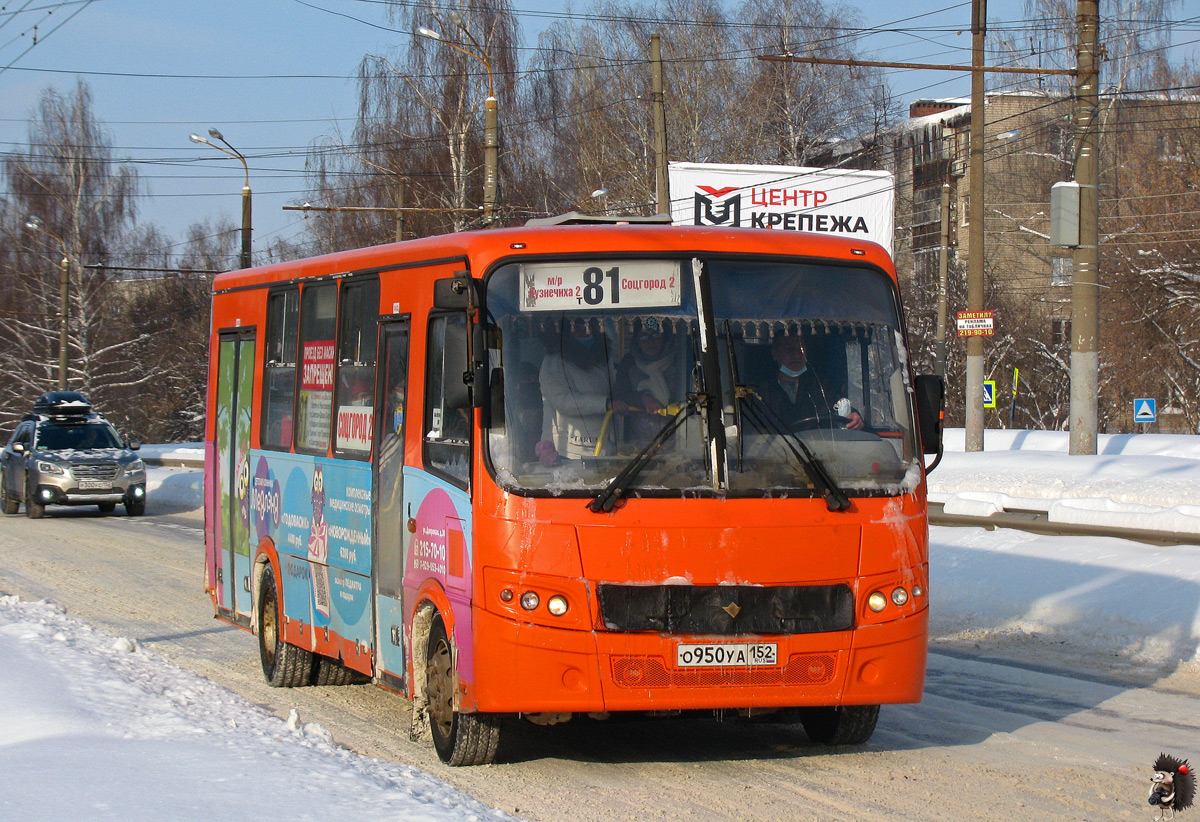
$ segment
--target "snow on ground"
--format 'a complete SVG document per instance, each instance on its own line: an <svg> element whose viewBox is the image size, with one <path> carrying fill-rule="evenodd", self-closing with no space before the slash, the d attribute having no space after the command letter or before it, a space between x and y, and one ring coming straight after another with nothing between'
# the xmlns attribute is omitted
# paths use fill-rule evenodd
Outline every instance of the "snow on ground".
<svg viewBox="0 0 1200 822"><path fill-rule="evenodd" d="M48 604L0 596L0 785L0 818L53 822L64 818L208 820L215 815L294 820L459 820L508 818L414 768L370 760L338 747L320 726L282 720L125 639L103 635ZM1200 668L1200 546L1156 547L1113 538L1049 537L1014 531L937 527L931 529L931 603L934 642L1009 643L1029 651L1084 655L1093 667ZM1066 433L987 431L984 453L963 453L962 432L951 430L943 463L930 477L931 498L952 510L986 514L1005 507L1046 510L1052 518L1200 533L1200 437L1151 435L1101 438L1098 457L1068 457ZM194 511L202 505L202 473L194 468L150 468L147 513ZM201 459L199 447L145 446L145 457ZM204 786L204 806L197 802L197 786Z"/></svg>
<svg viewBox="0 0 1200 822"><path fill-rule="evenodd" d="M964 430L950 428L945 436L946 452L942 462L929 477L930 501L944 503L945 513L981 516L1012 509L1046 511L1051 522L1091 524L1200 534L1200 435L1100 435L1097 456L1069 456L1069 436L1066 432L986 430L983 452L964 453Z"/></svg>
<svg viewBox="0 0 1200 822"><path fill-rule="evenodd" d="M19 602L15 596L0 596L0 787L0 818L25 822L60 822L67 819L143 821L204 822L217 818L301 820L403 820L409 822L510 819L418 769L365 758L335 745L326 729L298 718L285 722L218 685L178 667L129 640L103 635L46 602Z"/></svg>

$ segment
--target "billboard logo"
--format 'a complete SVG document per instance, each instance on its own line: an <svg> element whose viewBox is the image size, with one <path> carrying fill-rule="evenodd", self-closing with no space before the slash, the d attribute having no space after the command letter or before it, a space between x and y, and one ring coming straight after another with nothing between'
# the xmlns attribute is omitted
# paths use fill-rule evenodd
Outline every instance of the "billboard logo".
<svg viewBox="0 0 1200 822"><path fill-rule="evenodd" d="M717 205L716 201L739 188L735 187L714 188L707 186L696 186L704 194L696 193L694 203L694 225L726 225L732 227L741 227L741 195L736 196Z"/></svg>

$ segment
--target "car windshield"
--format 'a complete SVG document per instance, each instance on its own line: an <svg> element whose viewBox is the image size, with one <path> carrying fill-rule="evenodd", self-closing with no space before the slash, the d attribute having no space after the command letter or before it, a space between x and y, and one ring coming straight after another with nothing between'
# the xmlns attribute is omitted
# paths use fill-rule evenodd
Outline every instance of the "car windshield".
<svg viewBox="0 0 1200 822"><path fill-rule="evenodd" d="M119 449L124 447L123 441L114 429L107 423L88 422L75 425L54 423L43 423L37 427L35 449L52 451L59 450Z"/></svg>
<svg viewBox="0 0 1200 822"><path fill-rule="evenodd" d="M819 495L811 459L821 462L830 480L852 494L896 493L900 485L911 490L919 476L896 297L889 278L879 270L794 261L658 259L597 259L507 264L494 272L487 283L491 399L488 456L497 481L508 490L593 497L635 462L636 469L624 492L629 496L711 492L742 495ZM694 269L698 264L711 292L711 327L701 321ZM701 328L710 336L710 356L702 356Z"/></svg>

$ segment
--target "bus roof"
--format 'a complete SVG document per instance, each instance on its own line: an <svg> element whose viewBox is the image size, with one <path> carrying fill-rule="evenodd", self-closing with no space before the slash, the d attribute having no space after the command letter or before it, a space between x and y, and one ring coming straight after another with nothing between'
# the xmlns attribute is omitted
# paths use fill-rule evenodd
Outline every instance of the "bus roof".
<svg viewBox="0 0 1200 822"><path fill-rule="evenodd" d="M827 234L766 229L618 224L607 225L526 226L459 232L340 252L249 269L226 272L213 279L213 290L219 291L320 276L384 269L407 264L468 258L474 261L473 275L477 276L499 259L517 255L544 254L623 254L653 252L703 253L712 252L794 256L861 261L876 265L895 277L893 264L885 249L871 241Z"/></svg>

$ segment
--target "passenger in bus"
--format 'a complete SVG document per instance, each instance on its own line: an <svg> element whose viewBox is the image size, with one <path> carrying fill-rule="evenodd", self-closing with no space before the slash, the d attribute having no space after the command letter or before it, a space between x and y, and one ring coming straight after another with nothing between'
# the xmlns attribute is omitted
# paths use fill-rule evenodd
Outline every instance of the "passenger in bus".
<svg viewBox="0 0 1200 822"><path fill-rule="evenodd" d="M636 325L631 349L618 366L612 407L615 413L626 414L625 432L627 440L640 444L647 443L667 422L659 412L666 410L667 406L682 401L676 341L659 318L650 317Z"/></svg>
<svg viewBox="0 0 1200 822"><path fill-rule="evenodd" d="M611 376L608 363L606 342L596 322L576 319L550 340L549 349L538 371L543 403L542 437L535 446L536 455L543 465L550 466L557 464L561 458L580 459L594 454L611 398Z"/></svg>
<svg viewBox="0 0 1200 822"><path fill-rule="evenodd" d="M856 430L864 428L864 421L860 413L851 407L848 399L834 397L828 394L819 377L808 365L806 346L801 336L792 334L777 334L771 346L771 358L775 366L773 374L758 387L763 401L790 429L803 421L826 422L835 417L845 418L845 428Z"/></svg>

